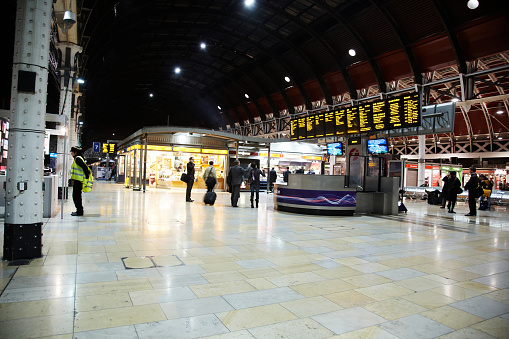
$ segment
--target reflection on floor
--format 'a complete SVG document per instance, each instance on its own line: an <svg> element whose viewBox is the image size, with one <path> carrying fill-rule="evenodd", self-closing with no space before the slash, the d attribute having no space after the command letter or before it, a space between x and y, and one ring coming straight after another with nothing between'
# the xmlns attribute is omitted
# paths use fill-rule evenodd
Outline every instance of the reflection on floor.
<svg viewBox="0 0 509 339"><path fill-rule="evenodd" d="M478 217L466 217L467 207L461 203L454 216L435 206L412 202L406 204L410 212L396 216L318 217L277 212L273 210L272 196L262 192L260 208L250 208L248 193L242 193L240 208L230 208L228 193L219 193L215 207L200 203L205 192L193 191L194 203L186 203L184 190L150 190L145 193L132 191L114 183L98 182L92 193L84 194L85 217L71 217L72 201L66 202L63 220L59 215L44 222L44 256L25 266L8 266L8 262L0 262L0 338L26 338L51 336L61 338L195 338L199 337L232 338L507 338L509 323L509 220L505 207L494 211L479 211Z"/></svg>

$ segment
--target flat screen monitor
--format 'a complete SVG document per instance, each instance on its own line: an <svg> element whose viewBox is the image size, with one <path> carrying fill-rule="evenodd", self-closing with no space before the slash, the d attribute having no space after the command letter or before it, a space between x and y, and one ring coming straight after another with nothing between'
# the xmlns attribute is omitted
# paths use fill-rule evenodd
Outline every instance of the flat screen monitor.
<svg viewBox="0 0 509 339"><path fill-rule="evenodd" d="M383 154L388 152L387 141L387 139L383 138L381 139L373 139L367 140L368 144L368 153L371 154Z"/></svg>
<svg viewBox="0 0 509 339"><path fill-rule="evenodd" d="M330 155L341 155L343 154L342 149L342 143L340 142L336 143L333 143L327 144L327 153Z"/></svg>

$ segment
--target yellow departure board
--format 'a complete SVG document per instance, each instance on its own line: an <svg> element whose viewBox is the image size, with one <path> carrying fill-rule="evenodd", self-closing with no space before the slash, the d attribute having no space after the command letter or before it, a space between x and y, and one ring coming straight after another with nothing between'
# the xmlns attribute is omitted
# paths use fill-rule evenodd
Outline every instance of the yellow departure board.
<svg viewBox="0 0 509 339"><path fill-rule="evenodd" d="M325 126L324 125L324 113L322 113L314 115L315 121L315 137L320 138L318 137L323 137L325 133L324 130Z"/></svg>
<svg viewBox="0 0 509 339"><path fill-rule="evenodd" d="M335 118L335 131L336 135L345 135L347 130L346 127L346 109L340 109L334 112Z"/></svg>
<svg viewBox="0 0 509 339"><path fill-rule="evenodd" d="M306 138L312 138L316 137L315 132L315 121L314 116L307 116L306 119Z"/></svg>
<svg viewBox="0 0 509 339"><path fill-rule="evenodd" d="M379 101L371 104L372 108L372 122L373 120L372 126L373 130L377 130L378 131L387 129L386 128L387 123L386 120L386 102L384 101Z"/></svg>
<svg viewBox="0 0 509 339"><path fill-rule="evenodd" d="M359 123L359 130L361 133L364 132L370 132L372 129L372 105L373 104L369 103L367 104L363 104L359 106L358 105Z"/></svg>
<svg viewBox="0 0 509 339"><path fill-rule="evenodd" d="M346 109L347 123L347 133L350 134L354 134L359 133L359 119L358 106L353 106Z"/></svg>
<svg viewBox="0 0 509 339"><path fill-rule="evenodd" d="M290 123L291 135L291 140L298 140L298 122L296 119L292 119Z"/></svg>

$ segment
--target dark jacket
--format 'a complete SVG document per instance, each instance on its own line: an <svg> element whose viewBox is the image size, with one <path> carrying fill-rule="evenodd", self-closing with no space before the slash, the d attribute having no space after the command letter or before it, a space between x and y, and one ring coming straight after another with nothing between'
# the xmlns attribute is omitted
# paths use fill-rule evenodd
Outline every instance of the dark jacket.
<svg viewBox="0 0 509 339"><path fill-rule="evenodd" d="M448 200L449 188L450 184L449 186L450 177L449 176L445 176L442 180L444 184L442 190L443 196L442 194L442 199L444 199Z"/></svg>
<svg viewBox="0 0 509 339"><path fill-rule="evenodd" d="M230 168L228 174L227 182L231 184L232 185L240 185L244 179L243 174L249 171L249 169L245 169L243 168L239 165Z"/></svg>
<svg viewBox="0 0 509 339"><path fill-rule="evenodd" d="M476 188L477 188L479 184L479 180L477 174L475 173L473 173L470 178L468 182L465 185L465 190L468 190L470 195L471 191L473 193Z"/></svg>
<svg viewBox="0 0 509 339"><path fill-rule="evenodd" d="M195 164L191 162L188 162L187 165L187 173L190 178L190 179L194 180L195 176Z"/></svg>
<svg viewBox="0 0 509 339"><path fill-rule="evenodd" d="M272 169L269 174L269 182L272 183L276 182L277 178L277 174L275 170L273 169Z"/></svg>
<svg viewBox="0 0 509 339"><path fill-rule="evenodd" d="M456 201L459 190L460 188L461 190L461 183L457 177L454 177L454 181L452 177L447 181L449 181L447 195L447 200L454 201Z"/></svg>
<svg viewBox="0 0 509 339"><path fill-rule="evenodd" d="M283 175L283 180L284 182L288 182L288 178L290 173L290 171L288 170L284 172Z"/></svg>
<svg viewBox="0 0 509 339"><path fill-rule="evenodd" d="M259 184L260 182L260 176L266 177L264 171L261 170L257 168L250 168L249 171L248 176L246 177L251 178L253 174L254 176L254 184ZM251 182L250 184L252 184Z"/></svg>

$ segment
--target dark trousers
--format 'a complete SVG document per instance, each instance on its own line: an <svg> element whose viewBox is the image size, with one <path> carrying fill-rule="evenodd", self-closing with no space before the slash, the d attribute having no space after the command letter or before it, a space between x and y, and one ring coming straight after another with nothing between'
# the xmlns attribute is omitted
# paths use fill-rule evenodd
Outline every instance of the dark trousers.
<svg viewBox="0 0 509 339"><path fill-rule="evenodd" d="M238 200L240 196L240 184L238 185L232 185L231 190L231 204L233 207L237 207L238 205Z"/></svg>
<svg viewBox="0 0 509 339"><path fill-rule="evenodd" d="M476 215L476 198L474 198L473 193L473 191L471 195L470 190L468 196L468 197L469 213L469 214L474 215Z"/></svg>
<svg viewBox="0 0 509 339"><path fill-rule="evenodd" d="M83 214L84 208L83 209L82 198L82 182L75 180L73 182L73 201L75 205L76 209L77 214Z"/></svg>
<svg viewBox="0 0 509 339"><path fill-rule="evenodd" d="M186 197L186 201L192 200L191 199L191 191L194 184L194 178L192 178L187 182Z"/></svg>
<svg viewBox="0 0 509 339"><path fill-rule="evenodd" d="M250 199L252 202L256 193L256 199L258 202L259 198L259 190L260 186L259 182L258 184L252 183L254 184L250 184L250 187L251 193Z"/></svg>

